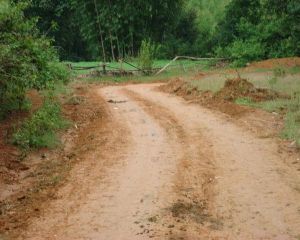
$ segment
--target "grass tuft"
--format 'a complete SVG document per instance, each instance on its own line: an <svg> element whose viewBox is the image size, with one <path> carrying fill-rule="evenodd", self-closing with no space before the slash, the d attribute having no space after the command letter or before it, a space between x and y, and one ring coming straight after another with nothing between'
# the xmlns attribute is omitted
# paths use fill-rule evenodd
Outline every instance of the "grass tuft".
<svg viewBox="0 0 300 240"><path fill-rule="evenodd" d="M58 145L59 141L56 134L56 131L65 127L69 124L67 121L62 118L60 105L56 101L50 98L47 98L44 103L42 107L38 110L28 119L27 119L15 133L13 136L13 143L18 146L23 150L28 150L31 148L40 148L45 147L52 148Z"/></svg>

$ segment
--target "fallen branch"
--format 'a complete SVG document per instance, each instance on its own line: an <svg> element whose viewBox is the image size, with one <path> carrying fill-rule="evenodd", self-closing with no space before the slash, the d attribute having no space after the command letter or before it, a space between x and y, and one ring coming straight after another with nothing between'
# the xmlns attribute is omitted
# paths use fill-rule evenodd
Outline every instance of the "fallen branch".
<svg viewBox="0 0 300 240"><path fill-rule="evenodd" d="M154 75L158 75L167 69L171 64L179 59L188 59L197 61L204 60L227 60L224 58L200 58L196 57L184 56L176 56L174 59L167 64L160 70Z"/></svg>

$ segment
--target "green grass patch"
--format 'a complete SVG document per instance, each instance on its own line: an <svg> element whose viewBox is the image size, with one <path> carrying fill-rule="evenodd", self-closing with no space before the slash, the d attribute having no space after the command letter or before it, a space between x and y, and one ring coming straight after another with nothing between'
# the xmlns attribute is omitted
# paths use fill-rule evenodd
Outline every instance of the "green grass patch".
<svg viewBox="0 0 300 240"><path fill-rule="evenodd" d="M251 98L246 97L244 98L237 98L235 101L236 104L241 105L254 107L255 105L255 104L252 100Z"/></svg>
<svg viewBox="0 0 300 240"><path fill-rule="evenodd" d="M300 72L300 66L295 66L291 68L288 70L288 73L293 74L299 74Z"/></svg>
<svg viewBox="0 0 300 240"><path fill-rule="evenodd" d="M13 136L13 143L18 146L23 150L28 150L32 148L36 148L34 149L45 147L52 148L58 145L59 141L56 132L60 129L65 128L69 123L62 117L61 112L61 108L58 102L51 98L47 98L41 108L36 111L29 119L27 119L15 133Z"/></svg>
<svg viewBox="0 0 300 240"><path fill-rule="evenodd" d="M194 71L207 70L212 68L212 64L211 61L199 61L183 60L179 60L177 61L172 63L168 68L166 72L172 72L177 70L182 72L186 72L192 70ZM70 64L71 66L76 68L81 67L85 68L86 67L97 67L95 68L90 69L74 70L72 71L74 76L83 75L85 75L97 70L101 72L102 68L101 65L104 63L100 62L65 62L65 64ZM106 69L109 70L116 70L120 69L129 70L135 70L137 69L133 67L126 63L114 62L109 62L111 63L107 63L107 65ZM155 60L153 64L154 69L163 67L171 61L169 60ZM139 66L138 60L132 59L134 60L128 61L128 62L133 65L135 66Z"/></svg>
<svg viewBox="0 0 300 240"><path fill-rule="evenodd" d="M299 110L295 112L289 111L286 116L285 119L285 126L281 134L283 138L291 140L295 140L297 145L300 146L300 110Z"/></svg>
<svg viewBox="0 0 300 240"><path fill-rule="evenodd" d="M254 102L250 99L246 97L242 98L238 98L235 102L237 104L262 109L269 112L274 112L282 114L285 114L285 126L281 135L284 139L295 140L300 147L300 75L299 77L300 67L287 68L277 67L272 70L264 71L240 72L240 76L252 83L258 88L264 88L273 90L286 95L286 98L280 98L268 101L260 102ZM236 73L225 74L221 72L217 73L191 80L188 82L191 88L195 87L200 91L207 91L218 92L224 85L226 79L234 78L238 77Z"/></svg>
<svg viewBox="0 0 300 240"><path fill-rule="evenodd" d="M266 101L258 103L255 104L255 106L269 112L275 112L279 113L283 111L286 111L290 103L290 100L288 99L273 99L275 100Z"/></svg>

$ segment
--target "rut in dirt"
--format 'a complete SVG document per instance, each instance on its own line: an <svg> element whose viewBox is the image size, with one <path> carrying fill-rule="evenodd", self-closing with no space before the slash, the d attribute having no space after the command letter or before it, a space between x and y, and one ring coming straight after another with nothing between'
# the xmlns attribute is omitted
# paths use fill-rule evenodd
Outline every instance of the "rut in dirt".
<svg viewBox="0 0 300 240"><path fill-rule="evenodd" d="M237 126L222 115L185 102L179 98L156 91L157 84L134 85L99 88L99 93L107 102L111 133L107 137L108 143L86 156L81 163L72 170L70 180L59 192L60 197L47 208L41 218L33 220L29 228L19 239L163 239L296 239L300 232L300 211L299 174L285 165L283 159L288 156L278 155L276 142L271 139L261 139Z"/></svg>

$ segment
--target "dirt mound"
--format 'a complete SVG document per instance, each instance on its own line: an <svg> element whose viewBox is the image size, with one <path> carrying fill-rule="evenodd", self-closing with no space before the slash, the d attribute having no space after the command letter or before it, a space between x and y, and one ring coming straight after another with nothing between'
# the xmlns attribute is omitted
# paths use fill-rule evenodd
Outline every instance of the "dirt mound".
<svg viewBox="0 0 300 240"><path fill-rule="evenodd" d="M225 83L224 87L218 92L216 93L215 97L230 101L234 101L239 98L248 98L255 102L270 100L280 97L280 96L277 92L267 89L256 88L253 84L249 82L245 79L239 78L235 78L237 79L228 79Z"/></svg>
<svg viewBox="0 0 300 240"><path fill-rule="evenodd" d="M300 66L300 57L294 57L290 58L285 58L273 59L269 59L264 61L256 62L251 63L247 68L272 68L280 66L285 67L291 67Z"/></svg>
<svg viewBox="0 0 300 240"><path fill-rule="evenodd" d="M197 80L201 79L209 74L207 73L200 72L198 73L193 76L193 80Z"/></svg>
<svg viewBox="0 0 300 240"><path fill-rule="evenodd" d="M182 89L185 84L185 81L184 80L180 78L178 78L170 80L167 84L160 86L160 90L171 93L176 93L181 89Z"/></svg>
<svg viewBox="0 0 300 240"><path fill-rule="evenodd" d="M196 88L191 88L189 84L181 78L177 78L168 82L168 83L159 87L159 90L181 96L185 99L190 102L198 103L209 108L216 109L231 116L238 117L242 116L252 110L252 109L248 107L235 104L234 101L239 98L248 98L253 101L257 102L275 99L280 97L281 98L285 97L276 92L268 89L264 89L256 88L253 84L249 82L245 79L240 78L234 79L230 79L226 81L224 86L219 92L215 93L208 91L201 91Z"/></svg>

